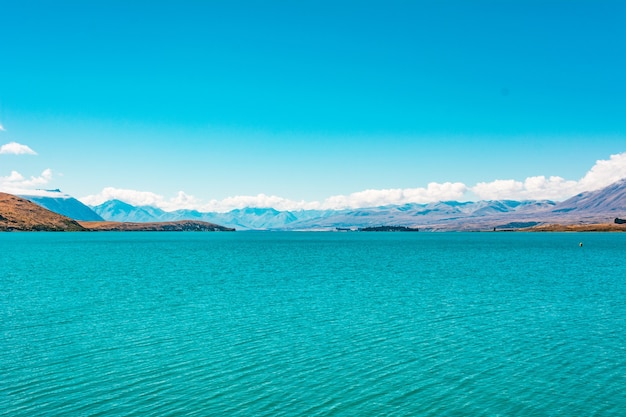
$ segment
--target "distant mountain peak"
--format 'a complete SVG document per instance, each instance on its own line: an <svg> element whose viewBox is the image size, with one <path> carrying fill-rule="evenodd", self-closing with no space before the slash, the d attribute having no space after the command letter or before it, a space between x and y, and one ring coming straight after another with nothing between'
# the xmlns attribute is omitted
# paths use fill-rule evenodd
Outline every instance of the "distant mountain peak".
<svg viewBox="0 0 626 417"><path fill-rule="evenodd" d="M90 208L78 200L65 193L58 190L40 190L45 192L45 194L25 195L23 194L19 196L51 211L65 216L75 220L90 221L100 221L104 219L96 213Z"/></svg>
<svg viewBox="0 0 626 417"><path fill-rule="evenodd" d="M439 230L468 230L489 229L502 224L519 225L549 221L565 223L578 222L582 219L610 219L626 216L626 178L621 180L601 190L582 193L561 203L545 200L488 200L459 202L455 201L441 201L424 204L412 203L365 208L333 210L308 210L280 211L274 208L260 207L247 207L224 213L212 212L200 212L196 210L179 210L167 212L155 207L147 206L137 207L119 200L111 200L93 208L103 219L115 221L145 222L187 220L191 219L215 223L241 230L333 230L337 227L362 227L388 225L429 228Z"/></svg>
<svg viewBox="0 0 626 417"><path fill-rule="evenodd" d="M626 178L623 178L618 181L598 190L580 193L558 204L553 211L562 212L570 212L574 211L587 214L614 213L626 212Z"/></svg>

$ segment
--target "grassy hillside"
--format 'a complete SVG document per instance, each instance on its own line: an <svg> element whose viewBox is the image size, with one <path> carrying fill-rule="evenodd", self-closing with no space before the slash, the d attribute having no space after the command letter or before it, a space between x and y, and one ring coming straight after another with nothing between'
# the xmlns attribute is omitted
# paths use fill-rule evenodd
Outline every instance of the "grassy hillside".
<svg viewBox="0 0 626 417"><path fill-rule="evenodd" d="M48 210L28 200L10 194L0 193L0 231L84 231L85 229L75 221L71 219Z"/></svg>

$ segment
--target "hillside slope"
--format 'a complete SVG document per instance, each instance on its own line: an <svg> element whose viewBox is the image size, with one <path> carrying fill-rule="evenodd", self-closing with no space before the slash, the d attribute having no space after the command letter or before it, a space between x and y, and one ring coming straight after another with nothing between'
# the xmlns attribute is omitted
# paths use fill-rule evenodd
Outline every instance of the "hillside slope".
<svg viewBox="0 0 626 417"><path fill-rule="evenodd" d="M558 204L553 211L565 213L575 211L579 213L596 214L610 214L622 215L626 213L626 179L623 179L599 190L581 193L566 200Z"/></svg>
<svg viewBox="0 0 626 417"><path fill-rule="evenodd" d="M0 193L0 231L84 231L85 229L75 221L69 218L53 212L42 207L26 199L9 194L4 193Z"/></svg>
<svg viewBox="0 0 626 417"><path fill-rule="evenodd" d="M57 190L47 190L48 195L44 196L32 195L19 195L19 197L24 198L37 204L47 209L75 220L88 221L101 221L104 219L96 213L90 208L78 200Z"/></svg>

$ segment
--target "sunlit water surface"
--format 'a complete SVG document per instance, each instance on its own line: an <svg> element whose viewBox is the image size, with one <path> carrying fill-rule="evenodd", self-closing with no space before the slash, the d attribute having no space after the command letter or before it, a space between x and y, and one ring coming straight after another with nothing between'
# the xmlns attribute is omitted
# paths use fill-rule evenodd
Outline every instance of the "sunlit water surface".
<svg viewBox="0 0 626 417"><path fill-rule="evenodd" d="M428 416L462 415L483 416L624 416L626 405L626 234L426 233L122 233L0 233L0 415L15 416L120 416Z"/></svg>

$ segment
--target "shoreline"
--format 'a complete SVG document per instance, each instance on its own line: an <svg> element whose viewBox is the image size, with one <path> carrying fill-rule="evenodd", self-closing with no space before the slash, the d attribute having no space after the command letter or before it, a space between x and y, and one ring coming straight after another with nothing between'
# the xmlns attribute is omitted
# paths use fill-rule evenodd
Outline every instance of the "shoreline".
<svg viewBox="0 0 626 417"><path fill-rule="evenodd" d="M572 224L568 225L556 224L549 224L539 225L528 228L515 230L518 231L541 232L626 232L626 224L606 223L596 223L594 224Z"/></svg>
<svg viewBox="0 0 626 417"><path fill-rule="evenodd" d="M182 220L180 221L152 222L141 223L137 222L92 221L77 221L87 231L170 231L174 232L187 231L210 232L225 231L232 232L236 229L222 226L207 222L188 220Z"/></svg>

